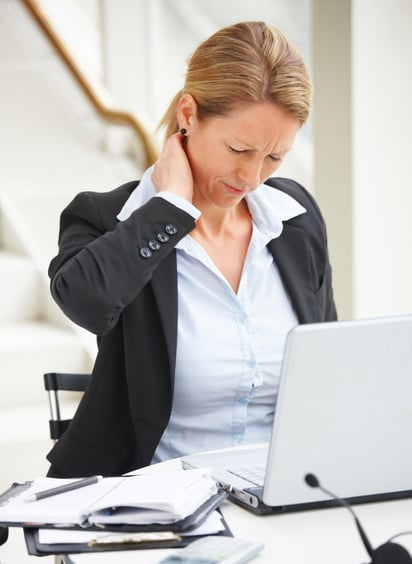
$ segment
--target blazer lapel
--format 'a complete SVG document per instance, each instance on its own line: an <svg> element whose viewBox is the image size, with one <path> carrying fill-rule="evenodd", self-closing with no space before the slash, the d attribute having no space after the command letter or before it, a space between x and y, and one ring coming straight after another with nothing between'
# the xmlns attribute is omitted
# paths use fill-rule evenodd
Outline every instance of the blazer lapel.
<svg viewBox="0 0 412 564"><path fill-rule="evenodd" d="M271 241L267 245L275 260L284 284L290 296L300 323L307 323L319 321L320 319L313 288L313 273L311 267L311 261L305 239L305 233L302 229L285 224L281 236Z"/></svg>
<svg viewBox="0 0 412 564"><path fill-rule="evenodd" d="M176 356L177 336L177 276L176 253L174 250L163 260L153 274L151 283L155 300L157 304L159 313L163 326L168 356L172 377L174 380L174 373Z"/></svg>

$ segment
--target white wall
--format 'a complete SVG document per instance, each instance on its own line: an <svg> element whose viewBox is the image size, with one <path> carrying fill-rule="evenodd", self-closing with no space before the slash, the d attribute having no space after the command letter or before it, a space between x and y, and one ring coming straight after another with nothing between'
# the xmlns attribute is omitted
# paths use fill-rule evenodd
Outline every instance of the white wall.
<svg viewBox="0 0 412 564"><path fill-rule="evenodd" d="M358 316L370 316L412 312L412 178L411 174L412 152L412 116L411 107L412 85L412 0L354 0L352 17L353 27L352 47L353 51L353 175L355 251L354 256L355 289L354 310Z"/></svg>
<svg viewBox="0 0 412 564"><path fill-rule="evenodd" d="M412 209L412 183L410 174L412 121L410 106L412 86L412 2L407 0L313 0L313 41L315 93L314 144L315 158L315 193L327 220L338 310L341 318L382 316L412 312L412 230L410 217Z"/></svg>
<svg viewBox="0 0 412 564"><path fill-rule="evenodd" d="M351 318L353 314L353 245L352 143L351 56L351 2L346 0L313 0L312 38L314 95L313 108L314 152L314 193L324 214L327 223L330 254L333 269L335 294L340 318Z"/></svg>

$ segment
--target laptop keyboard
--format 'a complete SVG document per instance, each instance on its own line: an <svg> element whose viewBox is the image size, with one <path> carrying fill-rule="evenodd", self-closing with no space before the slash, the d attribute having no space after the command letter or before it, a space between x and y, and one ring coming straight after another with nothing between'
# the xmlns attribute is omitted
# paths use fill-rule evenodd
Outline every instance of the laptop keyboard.
<svg viewBox="0 0 412 564"><path fill-rule="evenodd" d="M264 484L264 480L265 468L262 466L249 466L247 467L243 467L234 469L230 469L227 471L233 474L254 484L254 485L262 487Z"/></svg>

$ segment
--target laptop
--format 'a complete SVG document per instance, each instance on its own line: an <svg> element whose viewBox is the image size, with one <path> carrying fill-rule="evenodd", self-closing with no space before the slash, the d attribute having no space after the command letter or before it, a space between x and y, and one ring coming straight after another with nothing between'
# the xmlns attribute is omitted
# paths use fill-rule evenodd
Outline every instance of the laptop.
<svg viewBox="0 0 412 564"><path fill-rule="evenodd" d="M230 499L258 514L282 512L309 509L337 504L318 488L309 488L304 477L312 472L323 487L353 504L412 496L412 315L371 319L318 323L297 326L288 334L282 367L280 384L270 443L182 457L182 468L210 467L213 476L222 487L228 490Z"/></svg>

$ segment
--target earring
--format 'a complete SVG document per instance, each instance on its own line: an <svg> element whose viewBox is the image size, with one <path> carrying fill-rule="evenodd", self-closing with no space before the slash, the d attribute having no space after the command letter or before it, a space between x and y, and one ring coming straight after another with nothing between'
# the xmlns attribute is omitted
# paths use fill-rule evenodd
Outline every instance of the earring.
<svg viewBox="0 0 412 564"><path fill-rule="evenodd" d="M181 128L179 132L181 135L186 135L187 131L185 128Z"/></svg>

